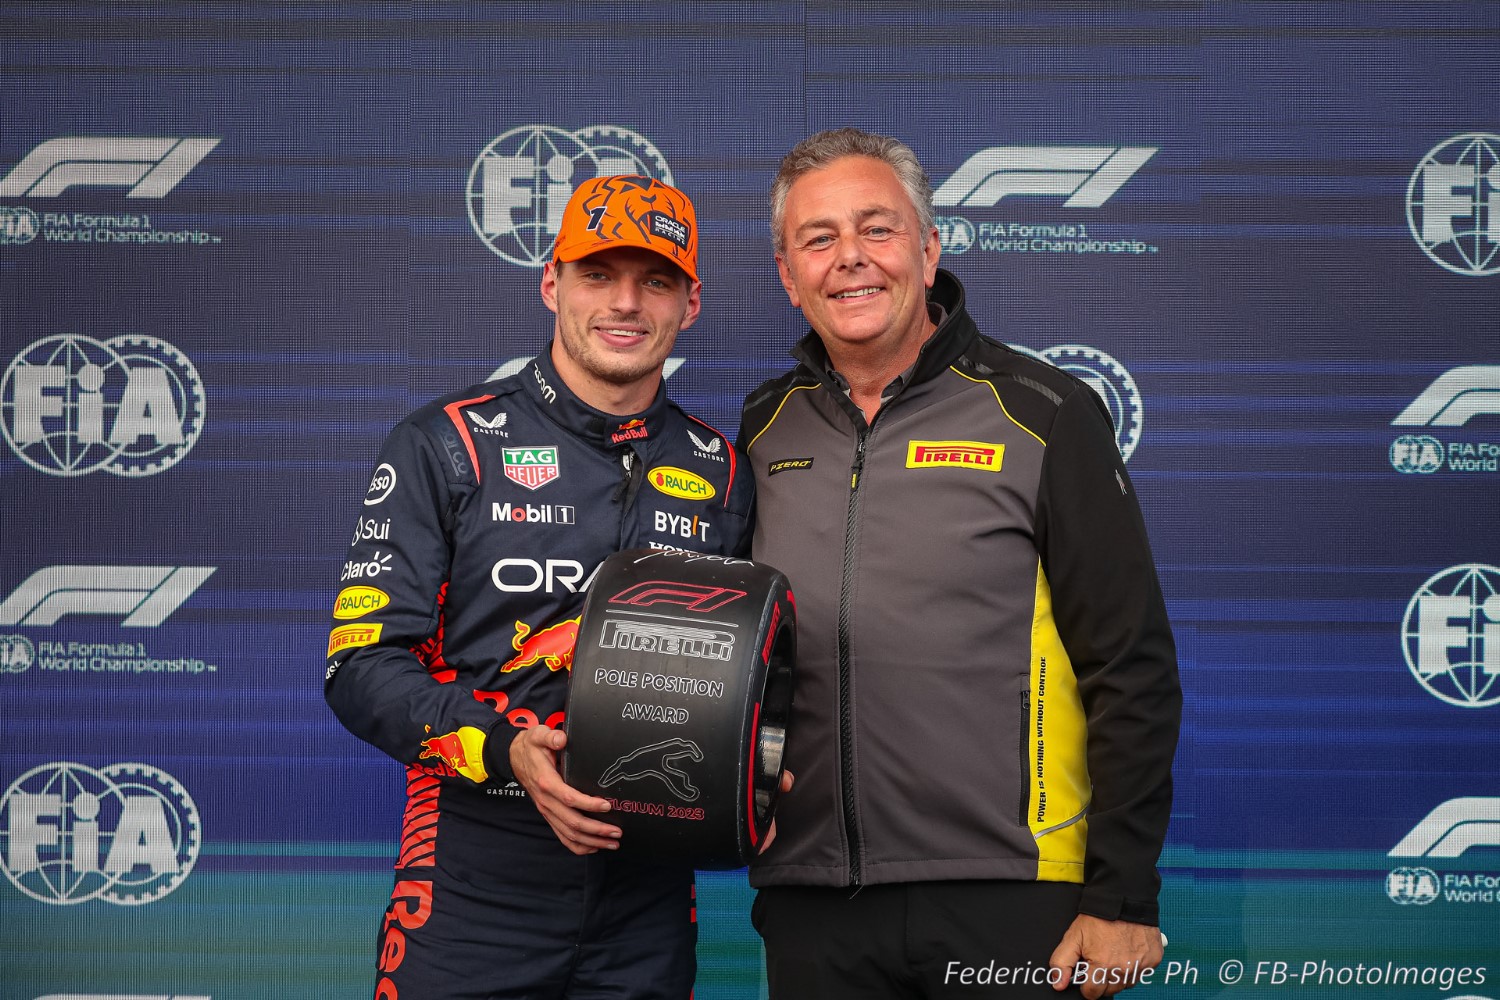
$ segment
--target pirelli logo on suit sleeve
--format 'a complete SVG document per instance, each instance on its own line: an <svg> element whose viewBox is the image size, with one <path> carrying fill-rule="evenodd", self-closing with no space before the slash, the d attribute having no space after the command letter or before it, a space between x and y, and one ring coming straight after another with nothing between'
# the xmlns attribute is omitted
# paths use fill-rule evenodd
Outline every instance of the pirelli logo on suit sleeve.
<svg viewBox="0 0 1500 1000"><path fill-rule="evenodd" d="M969 441L928 441L910 440L908 446L906 467L911 469L953 467L995 472L1001 471L1004 449L1004 444Z"/></svg>

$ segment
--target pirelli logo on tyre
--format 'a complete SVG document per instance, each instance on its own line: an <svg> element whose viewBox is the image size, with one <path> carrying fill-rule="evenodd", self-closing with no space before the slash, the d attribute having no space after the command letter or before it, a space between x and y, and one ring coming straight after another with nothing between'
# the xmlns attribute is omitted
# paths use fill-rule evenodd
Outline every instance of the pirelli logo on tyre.
<svg viewBox="0 0 1500 1000"><path fill-rule="evenodd" d="M952 467L974 469L992 472L1001 472L1004 449L1004 444L967 441L928 441L910 440L905 467L914 469L925 468Z"/></svg>
<svg viewBox="0 0 1500 1000"><path fill-rule="evenodd" d="M380 640L383 624L366 624L364 625L351 625L335 628L330 634L327 656L331 657L337 652L350 648L370 645Z"/></svg>
<svg viewBox="0 0 1500 1000"><path fill-rule="evenodd" d="M687 500L704 501L711 499L717 494L714 486L705 479L689 471L674 467L658 466L648 471L648 479L654 488L667 495Z"/></svg>

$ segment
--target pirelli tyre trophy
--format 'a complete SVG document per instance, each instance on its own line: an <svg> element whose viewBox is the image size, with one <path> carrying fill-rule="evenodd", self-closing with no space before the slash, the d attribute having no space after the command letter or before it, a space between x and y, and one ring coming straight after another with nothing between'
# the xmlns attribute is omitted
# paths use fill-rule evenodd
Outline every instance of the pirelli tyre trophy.
<svg viewBox="0 0 1500 1000"><path fill-rule="evenodd" d="M686 552L640 549L613 554L599 568L580 620L566 710L568 742L563 755L563 778L578 790L610 799L613 807L607 819L622 828L622 852L690 862L697 868L737 868L747 863L765 838L779 789L787 724L791 712L796 609L786 576L771 567L748 560Z"/></svg>

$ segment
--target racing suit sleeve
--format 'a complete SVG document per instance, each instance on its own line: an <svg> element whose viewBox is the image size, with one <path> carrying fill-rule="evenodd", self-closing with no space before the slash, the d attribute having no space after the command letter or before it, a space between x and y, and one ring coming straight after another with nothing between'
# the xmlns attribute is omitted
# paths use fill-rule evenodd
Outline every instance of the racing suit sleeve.
<svg viewBox="0 0 1500 1000"><path fill-rule="evenodd" d="M448 480L438 447L414 420L406 420L394 429L381 450L375 475L393 480L383 493L372 482L341 577L328 653L324 698L347 730L406 765L426 757L446 763L473 782L510 779L509 745L518 731L453 677L442 661L442 608L451 561L453 519L471 484Z"/></svg>
<svg viewBox="0 0 1500 1000"><path fill-rule="evenodd" d="M1055 619L1076 676L1087 721L1087 762L1092 786L1081 913L1153 925L1157 923L1160 879L1155 867L1165 839L1172 797L1171 770L1180 725L1181 697L1173 640L1142 516L1106 415L1093 393L1081 386L1063 400L1046 446L1037 514L1037 545L1051 589Z"/></svg>

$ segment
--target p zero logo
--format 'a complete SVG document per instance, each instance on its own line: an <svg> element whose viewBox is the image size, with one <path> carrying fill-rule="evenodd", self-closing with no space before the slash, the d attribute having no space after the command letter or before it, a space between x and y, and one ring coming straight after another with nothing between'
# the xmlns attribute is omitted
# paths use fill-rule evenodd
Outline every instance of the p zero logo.
<svg viewBox="0 0 1500 1000"><path fill-rule="evenodd" d="M1442 141L1425 155L1410 178L1407 195L1407 220L1412 234L1427 257L1447 270L1465 276L1482 276L1500 273L1500 136L1471 132Z"/></svg>
<svg viewBox="0 0 1500 1000"><path fill-rule="evenodd" d="M121 624L130 627L157 627L189 598L214 571L216 567L133 566L78 566L51 566L33 573L0 606L0 625L50 626L66 615L125 615Z"/></svg>
<svg viewBox="0 0 1500 1000"><path fill-rule="evenodd" d="M814 458L795 458L773 461L768 466L767 476L772 476L787 471L796 471L810 468L813 464Z"/></svg>
<svg viewBox="0 0 1500 1000"><path fill-rule="evenodd" d="M523 448L503 448L504 475L509 479L530 490L535 490L559 478L560 470L557 447L553 446Z"/></svg>
<svg viewBox="0 0 1500 1000"><path fill-rule="evenodd" d="M216 138L135 138L73 137L47 140L31 151L0 183L0 197L58 197L73 186L128 186L127 198L161 198L170 192L221 141Z"/></svg>
<svg viewBox="0 0 1500 1000"><path fill-rule="evenodd" d="M689 471L674 467L658 466L648 471L648 480L658 491L671 496L687 500L704 501L711 499L717 494L714 486L705 479Z"/></svg>
<svg viewBox="0 0 1500 1000"><path fill-rule="evenodd" d="M156 901L178 887L194 868L201 844L201 826L197 808L187 790L168 773L143 763L121 763L95 769L67 761L38 766L14 780L0 801L0 869L19 890L31 898L56 905L71 905L94 899L120 905L140 905Z"/></svg>
<svg viewBox="0 0 1500 1000"><path fill-rule="evenodd" d="M926 441L910 440L905 467L914 469L945 467L965 468L991 472L1001 472L1004 446L1000 444L966 441Z"/></svg>
<svg viewBox="0 0 1500 1000"><path fill-rule="evenodd" d="M369 586L356 586L343 589L337 596L333 617L340 620L357 619L387 606L390 602L390 596L385 592Z"/></svg>
<svg viewBox="0 0 1500 1000"><path fill-rule="evenodd" d="M687 610L702 613L712 612L746 595L745 591L732 588L656 580L639 583L609 598L610 603L642 607L648 607L658 604L670 604L680 606Z"/></svg>
<svg viewBox="0 0 1500 1000"><path fill-rule="evenodd" d="M1462 797L1449 800L1436 807L1409 832L1388 854L1393 857L1457 858L1473 847L1500 847L1500 798L1484 797Z"/></svg>
<svg viewBox="0 0 1500 1000"><path fill-rule="evenodd" d="M333 629L330 635L327 652L327 656L332 657L335 653L346 649L371 645L379 641L383 628L382 624L343 626Z"/></svg>
<svg viewBox="0 0 1500 1000"><path fill-rule="evenodd" d="M1099 208L1158 151L1157 147L993 147L976 153L933 193L933 205L988 207L1009 196L1028 195L1066 196L1065 208Z"/></svg>
<svg viewBox="0 0 1500 1000"><path fill-rule="evenodd" d="M1461 427L1476 416L1500 416L1500 366L1475 366L1454 367L1436 379L1391 422L1393 426L1418 427Z"/></svg>

